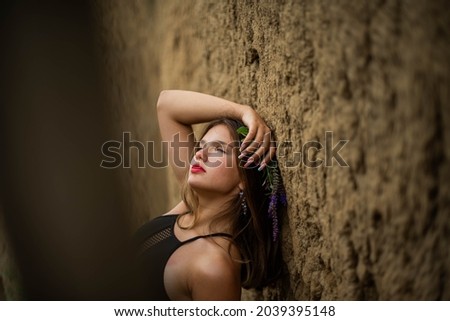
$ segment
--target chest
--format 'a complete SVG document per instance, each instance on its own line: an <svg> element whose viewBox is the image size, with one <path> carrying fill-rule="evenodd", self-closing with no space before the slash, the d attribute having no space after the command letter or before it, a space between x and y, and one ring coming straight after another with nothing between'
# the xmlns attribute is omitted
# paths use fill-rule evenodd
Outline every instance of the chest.
<svg viewBox="0 0 450 321"><path fill-rule="evenodd" d="M191 293L192 290L189 281L192 275L196 271L193 267L199 258L197 253L196 244L186 244L175 251L168 260L164 270L164 284L167 295L173 300L192 300Z"/></svg>

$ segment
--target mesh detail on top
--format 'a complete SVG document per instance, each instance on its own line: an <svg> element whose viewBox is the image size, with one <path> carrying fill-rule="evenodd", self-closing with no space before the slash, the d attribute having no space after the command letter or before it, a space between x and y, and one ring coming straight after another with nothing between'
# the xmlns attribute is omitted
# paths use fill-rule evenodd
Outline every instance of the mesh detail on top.
<svg viewBox="0 0 450 321"><path fill-rule="evenodd" d="M162 241L170 237L171 235L171 227L169 226L156 233L148 238L143 242L139 248L139 254L141 254L148 249L149 249L157 244Z"/></svg>

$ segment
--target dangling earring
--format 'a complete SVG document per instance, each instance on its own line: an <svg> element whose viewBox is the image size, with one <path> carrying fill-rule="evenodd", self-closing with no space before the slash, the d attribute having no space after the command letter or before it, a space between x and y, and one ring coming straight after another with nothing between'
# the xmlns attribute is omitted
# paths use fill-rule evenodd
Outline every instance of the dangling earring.
<svg viewBox="0 0 450 321"><path fill-rule="evenodd" d="M248 215L247 214L247 207L246 200L244 194L243 190L242 192L241 190L239 194L240 196L241 202L241 206L242 212L240 213L244 216Z"/></svg>

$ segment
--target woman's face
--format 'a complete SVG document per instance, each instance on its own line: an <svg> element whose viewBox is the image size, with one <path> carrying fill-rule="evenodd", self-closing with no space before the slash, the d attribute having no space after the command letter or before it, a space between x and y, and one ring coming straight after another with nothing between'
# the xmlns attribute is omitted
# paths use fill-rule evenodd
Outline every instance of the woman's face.
<svg viewBox="0 0 450 321"><path fill-rule="evenodd" d="M191 187L198 192L201 191L226 195L236 195L242 187L239 175L236 154L238 151L238 146L231 136L228 128L224 125L220 124L213 127L205 134L200 142L199 148L195 153L190 165L189 172L188 182Z"/></svg>

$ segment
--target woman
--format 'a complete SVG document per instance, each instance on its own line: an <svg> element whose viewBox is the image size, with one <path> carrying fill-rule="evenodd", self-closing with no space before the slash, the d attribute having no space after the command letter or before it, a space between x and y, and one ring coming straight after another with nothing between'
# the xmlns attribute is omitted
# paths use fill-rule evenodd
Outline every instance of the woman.
<svg viewBox="0 0 450 321"><path fill-rule="evenodd" d="M258 114L250 107L205 94L186 91L162 91L157 104L158 118L163 141L169 141L169 160L177 178L183 188L182 201L166 214L147 223L137 231L136 236L150 291L149 300L240 300L241 287L261 287L271 282L280 272L280 256L278 240L278 213L277 198L284 195L277 169L271 160L276 152L270 134L270 130ZM211 121L200 141L195 142L191 125Z"/></svg>

